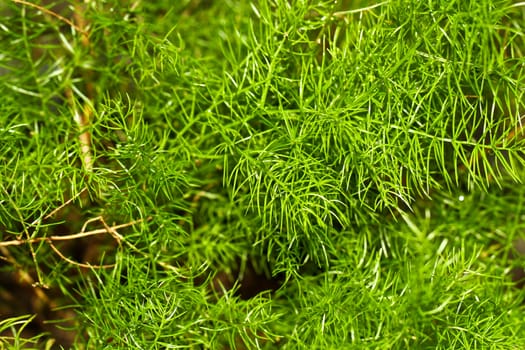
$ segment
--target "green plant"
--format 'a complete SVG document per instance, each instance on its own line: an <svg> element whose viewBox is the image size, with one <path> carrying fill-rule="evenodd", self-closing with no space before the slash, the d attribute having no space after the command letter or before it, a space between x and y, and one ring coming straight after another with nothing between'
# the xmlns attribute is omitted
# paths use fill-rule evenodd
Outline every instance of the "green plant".
<svg viewBox="0 0 525 350"><path fill-rule="evenodd" d="M523 4L510 1L386 1L378 3L342 1L225 1L197 0L142 2L93 1L33 2L10 0L1 5L0 36L0 241L1 269L11 290L21 290L39 302L24 313L39 315L36 324L61 346L83 349L245 348L516 349L525 346L523 290L515 287L509 271L524 264L512 245L523 233L523 109ZM16 311L6 308L3 313L14 317Z"/></svg>

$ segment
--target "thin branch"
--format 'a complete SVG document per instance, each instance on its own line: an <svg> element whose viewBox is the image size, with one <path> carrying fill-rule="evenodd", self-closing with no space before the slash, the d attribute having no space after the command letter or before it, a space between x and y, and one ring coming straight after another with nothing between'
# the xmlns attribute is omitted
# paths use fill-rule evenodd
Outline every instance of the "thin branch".
<svg viewBox="0 0 525 350"><path fill-rule="evenodd" d="M94 265L86 263L81 263L73 260L65 256L53 243L53 241L64 241L77 239L100 234L109 233L120 245L124 238L115 230L122 228L132 226L145 220L144 219L136 220L125 224L117 225L111 227L106 224L102 216L101 216L87 220L82 227L82 231L76 234L60 236L41 237L37 238L22 240L19 239L5 242L0 242L0 249L4 254L5 258L3 259L16 265L16 261L11 256L9 252L6 248L8 246L18 246L26 243L31 245L35 243L42 242L47 243L56 254L62 259L70 264L86 268L110 268L115 266L114 264L102 265ZM96 221L100 221L103 225L105 229L101 229L84 232L84 231L88 223ZM142 252L130 243L126 242L133 250L140 253L145 256L147 255ZM163 263L158 264L162 266L176 271L176 268L170 265ZM31 277L24 272L28 276L25 276L25 280L34 284L34 282ZM152 220L149 216L146 220ZM68 203L65 203L61 206L64 206Z"/></svg>
<svg viewBox="0 0 525 350"><path fill-rule="evenodd" d="M110 268L115 266L115 264L98 265L86 264L78 262L75 261L68 258L60 252L60 251L51 241L47 241L47 242L55 253L61 258L70 264L85 268L96 268L94 269Z"/></svg>
<svg viewBox="0 0 525 350"><path fill-rule="evenodd" d="M28 6L36 9L54 17L64 22L72 27L77 31L87 36L88 32L76 25L71 21L64 17L46 8L28 1L22 0L11 0L12 2Z"/></svg>
<svg viewBox="0 0 525 350"><path fill-rule="evenodd" d="M42 242L62 241L73 240L90 236L97 235L105 233L109 233L114 236L113 232L116 232L116 230L122 228L132 226L143 221L143 219L139 219L131 222L111 227L107 227L103 229L99 229L85 232L80 232L75 234L59 236L40 237L29 239L22 240L22 239L0 242L0 247L12 246L16 246L26 244L32 244ZM94 219L100 220L100 216ZM149 220L152 218L150 217L145 220ZM117 235L121 238L123 236Z"/></svg>

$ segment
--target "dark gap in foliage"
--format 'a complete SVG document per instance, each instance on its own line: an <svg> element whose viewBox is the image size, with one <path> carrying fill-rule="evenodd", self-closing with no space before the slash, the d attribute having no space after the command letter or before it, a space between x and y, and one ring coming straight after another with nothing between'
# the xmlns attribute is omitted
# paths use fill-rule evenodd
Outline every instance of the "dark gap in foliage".
<svg viewBox="0 0 525 350"><path fill-rule="evenodd" d="M284 275L280 274L272 276L270 272L263 268L255 266L252 262L243 263L239 258L229 271L223 269L210 271L206 276L200 276L194 280L194 284L198 286L208 283L209 291L219 296L234 289L233 295L239 297L244 300L250 299L262 293L273 293L281 287L284 281Z"/></svg>
<svg viewBox="0 0 525 350"><path fill-rule="evenodd" d="M524 288L525 286L525 238L517 238L513 243L514 252L510 252L510 260L515 259L522 262L519 267L516 267L511 270L511 276L513 281L516 285L517 288Z"/></svg>

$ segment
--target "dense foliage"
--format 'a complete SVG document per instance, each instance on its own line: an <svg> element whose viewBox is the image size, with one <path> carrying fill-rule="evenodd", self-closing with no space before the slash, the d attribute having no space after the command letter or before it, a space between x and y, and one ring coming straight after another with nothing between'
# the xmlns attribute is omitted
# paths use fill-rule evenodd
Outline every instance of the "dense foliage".
<svg viewBox="0 0 525 350"><path fill-rule="evenodd" d="M525 5L506 0L388 1L374 3L365 1L205 0L155 1L6 1L0 5L0 254L0 343L4 346L146 349L182 348L385 349L517 349L525 346L523 293L512 274L525 266L517 250L525 227L523 178L524 48Z"/></svg>

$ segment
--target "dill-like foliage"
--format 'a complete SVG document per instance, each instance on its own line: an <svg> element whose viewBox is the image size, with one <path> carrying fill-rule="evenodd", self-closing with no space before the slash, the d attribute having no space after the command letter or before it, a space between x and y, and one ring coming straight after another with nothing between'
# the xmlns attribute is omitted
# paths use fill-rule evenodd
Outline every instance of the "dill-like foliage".
<svg viewBox="0 0 525 350"><path fill-rule="evenodd" d="M523 291L515 287L509 271L523 266L523 258L514 253L513 242L523 235L524 93L523 85L524 5L510 1L292 1L278 0L84 1L30 2L9 0L0 5L0 265L7 282L20 275L19 282L0 285L5 301L22 288L42 304L17 313L11 307L0 308L6 316L0 324L2 346L55 344L78 349L120 348L125 349L205 348L216 349L377 349L516 349L525 346ZM70 330L68 337L45 325L48 319ZM35 335L22 333L21 325L40 329Z"/></svg>

